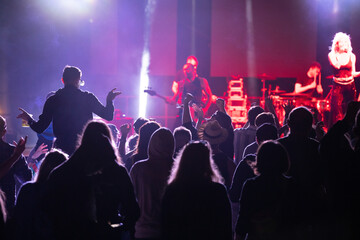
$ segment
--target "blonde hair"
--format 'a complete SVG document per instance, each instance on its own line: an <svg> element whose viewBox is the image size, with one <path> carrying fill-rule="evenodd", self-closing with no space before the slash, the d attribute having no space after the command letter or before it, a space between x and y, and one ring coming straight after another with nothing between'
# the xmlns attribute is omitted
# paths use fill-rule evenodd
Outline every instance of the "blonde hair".
<svg viewBox="0 0 360 240"><path fill-rule="evenodd" d="M352 52L352 48L351 44L350 35L347 34L342 32L337 32L339 33L336 33L333 40L332 41L331 51L336 52L340 51L339 50L338 47L338 43L341 41L345 42L347 45L347 51L348 53Z"/></svg>

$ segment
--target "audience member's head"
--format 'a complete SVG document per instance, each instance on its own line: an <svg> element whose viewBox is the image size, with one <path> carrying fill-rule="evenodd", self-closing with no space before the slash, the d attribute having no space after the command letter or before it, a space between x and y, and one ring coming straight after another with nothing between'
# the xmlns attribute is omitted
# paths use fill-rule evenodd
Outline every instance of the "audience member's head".
<svg viewBox="0 0 360 240"><path fill-rule="evenodd" d="M39 183L44 183L47 179L51 171L58 166L64 162L68 159L68 155L60 150L56 149L52 149L51 151L47 153L44 159L41 164L38 172L35 181Z"/></svg>
<svg viewBox="0 0 360 240"><path fill-rule="evenodd" d="M134 122L133 126L135 133L139 134L139 131L142 126L146 123L149 122L149 119L143 118L144 117L140 117Z"/></svg>
<svg viewBox="0 0 360 240"><path fill-rule="evenodd" d="M81 135L80 145L84 146L85 145L89 145L96 144L96 140L100 137L103 136L107 137L113 144L113 140L110 128L107 125L107 124L101 121L100 121L93 120L88 122L84 129L82 136Z"/></svg>
<svg viewBox="0 0 360 240"><path fill-rule="evenodd" d="M264 112L264 109L259 106L253 106L249 109L248 114L248 119L249 123L251 126L255 126L255 120L258 115L263 112Z"/></svg>
<svg viewBox="0 0 360 240"><path fill-rule="evenodd" d="M305 107L297 107L292 110L289 115L288 121L288 125L292 134L301 136L305 136L308 137L312 128L313 118L313 117L310 111Z"/></svg>
<svg viewBox="0 0 360 240"><path fill-rule="evenodd" d="M275 120L275 116L270 112L263 112L259 114L258 114L255 120L255 126L258 127L259 127L265 123L267 123L271 124L275 126L276 125Z"/></svg>
<svg viewBox="0 0 360 240"><path fill-rule="evenodd" d="M74 66L65 66L63 73L62 79L64 84L67 85L80 86L82 73L80 69Z"/></svg>
<svg viewBox="0 0 360 240"><path fill-rule="evenodd" d="M221 176L212 158L211 149L207 141L195 141L187 144L177 157L173 167L172 172L169 179L169 183L174 182L191 183L206 182L210 181L219 182L223 181Z"/></svg>
<svg viewBox="0 0 360 240"><path fill-rule="evenodd" d="M199 137L201 140L205 140L209 142L212 146L218 145L222 143L227 139L228 133L226 129L220 126L220 125L217 120L211 120L202 125L199 129L198 132Z"/></svg>
<svg viewBox="0 0 360 240"><path fill-rule="evenodd" d="M256 155L254 154L248 154L246 155L245 155L242 161L245 161L250 168L251 168L255 175L258 175L256 167Z"/></svg>
<svg viewBox="0 0 360 240"><path fill-rule="evenodd" d="M153 121L149 121L142 126L139 131L139 136L137 148L136 153L146 156L147 156L147 152L148 146L150 139L151 135L158 129L161 127L159 123Z"/></svg>
<svg viewBox="0 0 360 240"><path fill-rule="evenodd" d="M265 123L263 124L257 128L256 133L256 140L259 145L263 142L267 140L274 140L278 139L278 135L277 128L273 125L269 123Z"/></svg>
<svg viewBox="0 0 360 240"><path fill-rule="evenodd" d="M178 150L185 146L187 143L191 141L192 137L191 131L186 128L182 126L175 128L173 132L174 137L175 141L175 149Z"/></svg>
<svg viewBox="0 0 360 240"><path fill-rule="evenodd" d="M76 151L73 156L76 155L79 160L78 164L83 164L86 171L92 173L112 164L116 161L120 162L118 155L118 151L116 150L114 142L111 135L110 130L106 123L99 121L93 121L95 120L89 122L86 126L82 136L80 145Z"/></svg>
<svg viewBox="0 0 360 240"><path fill-rule="evenodd" d="M287 172L290 164L287 151L281 144L276 141L270 140L271 141L266 141L262 143L259 147L257 152L256 163L256 167L258 172L262 175L272 176L281 175Z"/></svg>
<svg viewBox="0 0 360 240"><path fill-rule="evenodd" d="M149 143L148 152L149 159L171 159L174 153L174 138L172 133L169 129L165 128L161 128L157 129L152 135Z"/></svg>
<svg viewBox="0 0 360 240"><path fill-rule="evenodd" d="M5 135L7 126L6 125L6 119L0 115L0 139Z"/></svg>

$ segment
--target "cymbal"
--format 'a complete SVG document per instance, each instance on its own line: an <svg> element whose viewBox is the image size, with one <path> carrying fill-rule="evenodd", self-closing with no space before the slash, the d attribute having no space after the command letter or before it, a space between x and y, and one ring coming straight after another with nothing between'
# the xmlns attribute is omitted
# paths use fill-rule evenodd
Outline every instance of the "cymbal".
<svg viewBox="0 0 360 240"><path fill-rule="evenodd" d="M265 73L261 74L257 76L260 80L276 80L276 78Z"/></svg>
<svg viewBox="0 0 360 240"><path fill-rule="evenodd" d="M279 94L286 93L286 91L277 89L269 91L274 94Z"/></svg>
<svg viewBox="0 0 360 240"><path fill-rule="evenodd" d="M298 93L293 92L289 93L284 93L280 95L282 96L297 97L307 97L311 98L310 97L308 94Z"/></svg>

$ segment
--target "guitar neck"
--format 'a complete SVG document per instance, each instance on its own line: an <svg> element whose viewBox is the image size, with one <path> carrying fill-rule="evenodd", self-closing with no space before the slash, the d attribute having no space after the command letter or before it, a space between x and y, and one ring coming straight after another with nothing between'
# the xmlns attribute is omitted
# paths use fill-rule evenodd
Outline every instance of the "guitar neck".
<svg viewBox="0 0 360 240"><path fill-rule="evenodd" d="M163 96L156 93L155 96L156 96L162 99L167 102L167 98Z"/></svg>

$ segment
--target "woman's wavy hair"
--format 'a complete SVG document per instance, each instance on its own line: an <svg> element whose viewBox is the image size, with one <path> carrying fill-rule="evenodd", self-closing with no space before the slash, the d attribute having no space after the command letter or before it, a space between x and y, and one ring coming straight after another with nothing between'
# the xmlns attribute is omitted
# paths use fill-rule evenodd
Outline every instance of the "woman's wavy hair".
<svg viewBox="0 0 360 240"><path fill-rule="evenodd" d="M87 123L85 127L82 135L79 139L79 145L78 149L81 149L91 157L92 157L95 155L103 156L105 158L114 158L119 164L123 164L118 154L118 151L111 133L111 131L107 124L102 121L96 120L92 120ZM94 154L91 156L89 155Z"/></svg>
<svg viewBox="0 0 360 240"><path fill-rule="evenodd" d="M47 179L52 170L54 169L63 163L68 159L68 155L60 150L55 148L46 154L46 155L39 168L39 170L35 178L35 182L42 183L44 183Z"/></svg>
<svg viewBox="0 0 360 240"><path fill-rule="evenodd" d="M336 52L338 52L338 43L341 41L343 41L347 43L347 48L348 52L352 52L352 48L351 44L350 35L347 34L342 32L337 32L339 33L336 33L333 40L332 41L331 51Z"/></svg>
<svg viewBox="0 0 360 240"><path fill-rule="evenodd" d="M161 127L160 124L154 121L149 121L140 127L139 134L139 136L136 149L135 154L139 154L143 155L147 157L148 155L148 147L150 140L151 137L154 132Z"/></svg>
<svg viewBox="0 0 360 240"><path fill-rule="evenodd" d="M223 183L223 179L219 172L217 167L213 160L212 155L210 144L206 141L193 141L184 146L184 147L179 153L176 159L168 181L169 184L173 182L189 182L191 183L205 181Z"/></svg>

